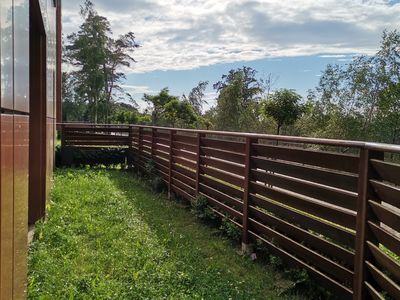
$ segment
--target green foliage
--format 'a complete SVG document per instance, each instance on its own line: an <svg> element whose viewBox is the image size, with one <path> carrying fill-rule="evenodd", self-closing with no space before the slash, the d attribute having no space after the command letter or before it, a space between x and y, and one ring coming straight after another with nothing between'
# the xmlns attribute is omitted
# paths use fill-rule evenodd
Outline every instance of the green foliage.
<svg viewBox="0 0 400 300"><path fill-rule="evenodd" d="M158 95L152 95L144 94L144 100L152 106L152 125L159 125L175 127L194 127L197 121L197 115L195 112L193 107L187 100L181 101L178 97L170 95L168 88L164 88Z"/></svg>
<svg viewBox="0 0 400 300"><path fill-rule="evenodd" d="M315 119L317 122L304 126L305 121L298 125L299 134L326 137L377 141L389 143L399 143L400 135L400 49L400 34L396 31L384 31L382 38L381 47L375 55L355 57L347 66L328 65L321 77L318 87L310 92L309 99L313 101L316 109L305 114L305 119Z"/></svg>
<svg viewBox="0 0 400 300"><path fill-rule="evenodd" d="M75 147L61 147L59 144L56 148L55 159L56 167L87 166L85 165L94 166L98 165L111 166L125 164L127 159L127 150L123 148L102 148L87 150L80 149Z"/></svg>
<svg viewBox="0 0 400 300"><path fill-rule="evenodd" d="M281 130L282 126L287 125L293 125L296 121L301 115L303 111L303 107L300 103L302 97L293 90L286 89L282 89L274 92L270 99L267 99L263 104L263 113L268 116L272 117L276 121L277 127L276 134L279 135Z"/></svg>
<svg viewBox="0 0 400 300"><path fill-rule="evenodd" d="M226 218L223 219L221 223L220 229L227 237L233 241L233 242L238 243L240 242L242 233L239 227L233 223L232 223L230 219L226 217Z"/></svg>
<svg viewBox="0 0 400 300"><path fill-rule="evenodd" d="M197 196L196 199L191 202L191 210L194 215L201 220L208 221L212 221L216 219L216 216L213 211L209 208L207 199L203 196Z"/></svg>
<svg viewBox="0 0 400 300"><path fill-rule="evenodd" d="M209 83L208 81L200 81L197 86L192 89L187 98L186 97L185 95L183 96L184 100L188 101L193 108L196 114L201 115L202 113L202 109L204 104L208 104L207 103L204 99L205 95L205 91Z"/></svg>
<svg viewBox="0 0 400 300"><path fill-rule="evenodd" d="M237 255L229 242L214 233L206 226L197 222L181 205L170 201L160 195L155 195L144 188L141 181L130 176L126 172L85 169L81 170L65 169L56 171L55 184L49 209L49 216L45 222L37 224L35 238L29 249L28 299L244 299L295 299L290 296L279 296L275 288L277 272Z"/></svg>
<svg viewBox="0 0 400 300"><path fill-rule="evenodd" d="M64 91L64 102L80 104L87 103L85 116L88 121L95 123L102 122L107 123L110 121L111 111L113 102L118 95L126 94L120 83L125 79L125 74L120 70L122 67L129 68L135 61L131 54L139 46L135 41L134 33L130 32L120 36L117 39L113 39L110 24L106 17L100 16L95 9L92 1L86 0L84 4L81 8L81 16L84 20L77 33L74 33L68 36L68 43L65 49L66 61L73 67L73 71L69 72L70 78L63 81L69 85Z"/></svg>

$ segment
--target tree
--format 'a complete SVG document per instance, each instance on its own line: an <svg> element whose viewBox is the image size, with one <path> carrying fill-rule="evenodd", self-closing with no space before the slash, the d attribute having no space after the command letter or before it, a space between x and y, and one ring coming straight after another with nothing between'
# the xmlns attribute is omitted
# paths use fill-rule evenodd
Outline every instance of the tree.
<svg viewBox="0 0 400 300"><path fill-rule="evenodd" d="M208 104L207 103L204 99L205 93L205 91L209 83L208 81L200 81L197 86L192 89L187 99L185 95L183 96L184 100L188 101L192 106L197 114L200 115L202 114L202 109L204 104Z"/></svg>
<svg viewBox="0 0 400 300"><path fill-rule="evenodd" d="M216 124L218 129L225 130L240 130L240 125L239 120L241 113L242 109L243 97L243 92L244 80L243 75L240 71L239 73L235 73L234 78L230 79L228 84L224 86L221 90L217 100L216 115Z"/></svg>
<svg viewBox="0 0 400 300"><path fill-rule="evenodd" d="M189 102L185 101L181 101L177 99L173 99L167 103L164 108L164 117L169 123L171 127L175 127L178 125L182 127L193 127L197 120L197 116L193 108Z"/></svg>
<svg viewBox="0 0 400 300"><path fill-rule="evenodd" d="M162 125L159 123L161 117L164 112L165 106L168 103L173 100L178 100L178 98L169 94L169 89L167 88L163 88L158 95L154 95L144 94L143 100L152 106L152 124L155 125Z"/></svg>
<svg viewBox="0 0 400 300"><path fill-rule="evenodd" d="M396 31L384 31L380 49L375 55L355 57L352 62L344 66L334 65L328 65L322 75L318 87L309 94L318 105L321 116L327 121L321 124L320 133L326 137L371 140L392 143L399 140L400 136L399 112L400 104L400 34Z"/></svg>
<svg viewBox="0 0 400 300"><path fill-rule="evenodd" d="M222 80L214 84L213 86L218 92L222 92L225 88L229 86L235 82L239 75L242 79L242 86L241 106L244 107L250 102L260 100L260 96L263 91L262 85L256 78L257 71L249 67L244 66L244 67L234 70L230 70L228 74L222 76Z"/></svg>
<svg viewBox="0 0 400 300"><path fill-rule="evenodd" d="M118 84L126 77L121 70L122 67L130 67L134 60L131 54L138 45L135 41L135 35L131 32L121 36L117 39L112 38L112 33L109 21L104 17L97 14L91 1L87 0L81 8L81 15L84 21L80 27L79 31L68 36L68 44L65 51L67 60L73 67L74 71L71 72L74 82L75 92L79 98L88 103L88 112L90 121L95 123L99 122L100 106L103 103L104 109L101 117L104 122L108 122L112 99L115 92L124 93L123 88Z"/></svg>
<svg viewBox="0 0 400 300"><path fill-rule="evenodd" d="M301 101L302 97L293 90L287 89L282 89L275 92L271 97L271 98L265 101L263 109L264 114L271 117L275 120L277 126L276 130L276 134L280 135L281 130L282 126L286 125L293 125L300 116L303 110L303 106L299 102Z"/></svg>

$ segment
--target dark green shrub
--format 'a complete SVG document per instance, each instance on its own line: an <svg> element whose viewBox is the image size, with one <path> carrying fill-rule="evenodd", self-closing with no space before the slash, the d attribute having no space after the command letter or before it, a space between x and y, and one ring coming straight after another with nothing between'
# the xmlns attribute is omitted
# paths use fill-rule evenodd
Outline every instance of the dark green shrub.
<svg viewBox="0 0 400 300"><path fill-rule="evenodd" d="M109 166L125 164L127 156L127 149L123 148L106 148L86 149L66 146L62 147L57 145L55 157L56 167L60 167L83 166L88 165L93 166L100 165Z"/></svg>
<svg viewBox="0 0 400 300"><path fill-rule="evenodd" d="M240 242L242 233L239 227L232 222L231 221L230 219L226 217L222 221L220 228L224 233L229 238L233 241L238 243Z"/></svg>
<svg viewBox="0 0 400 300"><path fill-rule="evenodd" d="M154 176L151 180L151 184L152 190L156 193L162 193L167 191L167 186L164 180L159 176Z"/></svg>
<svg viewBox="0 0 400 300"><path fill-rule="evenodd" d="M215 213L209 208L207 199L203 196L198 196L196 199L191 202L191 210L194 215L198 218L202 220L215 220L216 218Z"/></svg>

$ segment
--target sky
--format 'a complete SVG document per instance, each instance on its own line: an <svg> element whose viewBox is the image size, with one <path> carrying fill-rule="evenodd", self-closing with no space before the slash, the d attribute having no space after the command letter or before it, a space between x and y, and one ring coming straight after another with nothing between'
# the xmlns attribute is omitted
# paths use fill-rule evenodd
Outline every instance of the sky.
<svg viewBox="0 0 400 300"><path fill-rule="evenodd" d="M188 93L200 81L207 81L211 83L207 91L208 106L215 104L216 95L211 86L231 69L246 65L256 69L261 79L271 73L276 80L273 88L292 88L305 97L308 90L315 87L326 65L334 63L343 64L349 63L355 55L371 55L377 51L383 30L400 29L400 0L189 0L92 0L98 13L108 18L115 36L133 31L141 47L132 54L137 61L131 68L126 70L127 80L123 84L126 90L132 94L142 109L146 105L141 99L144 93L155 94L165 87L169 88L172 94L179 96ZM82 20L78 12L83 0L63 0L63 30L65 36L77 31Z"/></svg>

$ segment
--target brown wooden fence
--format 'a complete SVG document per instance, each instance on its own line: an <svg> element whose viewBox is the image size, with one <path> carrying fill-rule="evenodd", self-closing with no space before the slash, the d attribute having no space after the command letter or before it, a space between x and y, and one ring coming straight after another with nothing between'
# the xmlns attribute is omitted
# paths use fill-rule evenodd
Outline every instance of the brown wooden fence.
<svg viewBox="0 0 400 300"><path fill-rule="evenodd" d="M265 244L270 252L282 258L292 265L304 268L322 285L331 290L341 299L400 299L400 212L400 165L392 162L392 158L400 153L400 146L348 141L226 132L177 129L143 126L133 126L63 124L63 145L84 147L103 146L127 146L135 165L144 169L149 161L153 161L160 175L168 186L170 193L175 193L190 201L201 195L207 199L210 206L218 215L229 217L242 231L243 244L249 244L257 240Z"/></svg>

